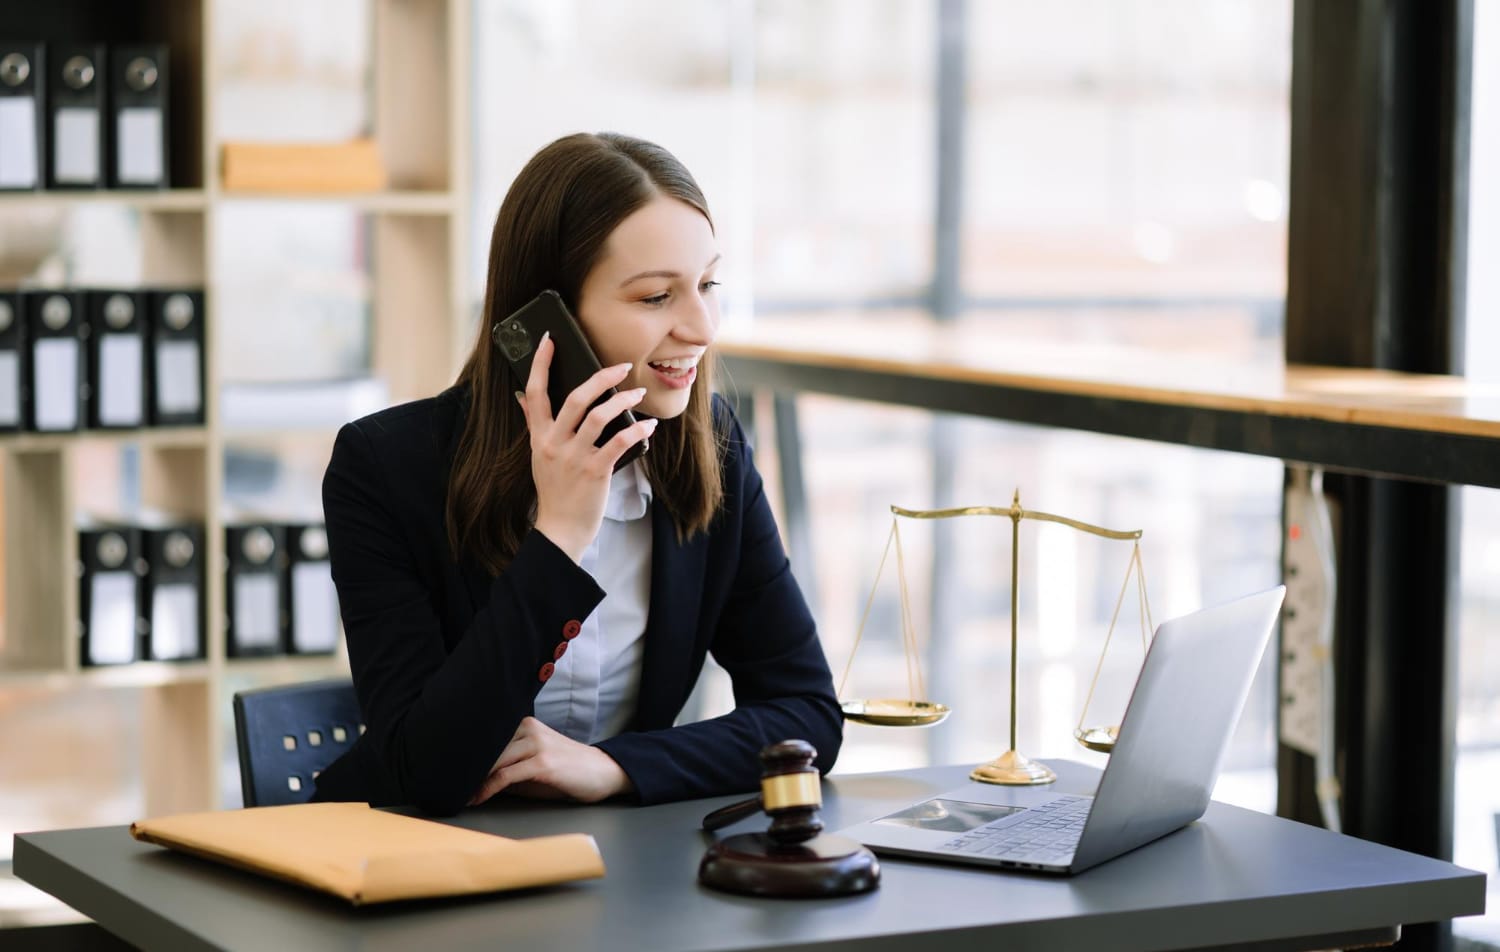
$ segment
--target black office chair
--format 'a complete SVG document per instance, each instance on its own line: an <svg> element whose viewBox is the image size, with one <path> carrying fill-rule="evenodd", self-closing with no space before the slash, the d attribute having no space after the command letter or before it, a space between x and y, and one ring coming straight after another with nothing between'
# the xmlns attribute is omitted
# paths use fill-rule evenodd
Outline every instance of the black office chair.
<svg viewBox="0 0 1500 952"><path fill-rule="evenodd" d="M351 680L338 679L304 683L239 692L234 695L233 704L243 799L246 807L299 803L309 800L317 773L350 748L364 728Z"/></svg>

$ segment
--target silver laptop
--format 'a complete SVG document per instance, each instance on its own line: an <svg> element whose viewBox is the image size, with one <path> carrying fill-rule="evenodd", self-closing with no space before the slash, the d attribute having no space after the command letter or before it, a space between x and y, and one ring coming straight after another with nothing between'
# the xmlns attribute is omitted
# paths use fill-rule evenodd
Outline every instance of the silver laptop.
<svg viewBox="0 0 1500 952"><path fill-rule="evenodd" d="M1202 816L1281 606L1285 588L1281 586L1159 625L1122 721L1117 741L1093 797L1061 795L1036 787L1009 787L973 782L872 821L838 831L881 854L1064 874L1076 873L1174 832Z"/></svg>

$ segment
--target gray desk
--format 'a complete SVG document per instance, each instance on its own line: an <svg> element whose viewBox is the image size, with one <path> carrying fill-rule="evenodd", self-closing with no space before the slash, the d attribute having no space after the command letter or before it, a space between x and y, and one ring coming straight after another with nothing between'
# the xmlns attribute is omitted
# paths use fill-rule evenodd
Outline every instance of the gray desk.
<svg viewBox="0 0 1500 952"><path fill-rule="evenodd" d="M1120 950L1227 946L1238 949L1308 949L1394 939L1399 925L1480 913L1484 907L1484 874L1218 803L1194 826L1072 879L1013 874L883 859L883 885L870 895L832 900L761 900L715 893L696 886L695 871L706 841L696 827L703 814L731 798L646 808L510 803L467 812L455 821L467 827L518 836L586 830L596 837L609 870L604 880L524 893L355 910L327 897L133 841L123 826L17 835L13 865L19 877L57 896L120 936L147 949L401 950L526 949L610 950L851 949L1111 949ZM826 782L824 818L832 829L963 783L967 766L837 777ZM1058 790L1089 791L1098 774L1089 767L1060 762ZM730 831L753 829L762 819L746 821Z"/></svg>

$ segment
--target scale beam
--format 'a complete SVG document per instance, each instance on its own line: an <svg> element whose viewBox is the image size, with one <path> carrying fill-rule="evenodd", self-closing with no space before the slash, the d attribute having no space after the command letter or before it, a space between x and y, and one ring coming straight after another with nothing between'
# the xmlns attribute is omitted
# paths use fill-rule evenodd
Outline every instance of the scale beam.
<svg viewBox="0 0 1500 952"><path fill-rule="evenodd" d="M1030 519L1061 524L1087 533L1106 538L1121 540L1139 540L1143 535L1143 530L1113 530L1044 511L1022 509L1017 502L1010 507L977 506L930 510L914 510L892 505L889 510L896 516L919 519L941 519L977 515L1004 516L1017 520Z"/></svg>

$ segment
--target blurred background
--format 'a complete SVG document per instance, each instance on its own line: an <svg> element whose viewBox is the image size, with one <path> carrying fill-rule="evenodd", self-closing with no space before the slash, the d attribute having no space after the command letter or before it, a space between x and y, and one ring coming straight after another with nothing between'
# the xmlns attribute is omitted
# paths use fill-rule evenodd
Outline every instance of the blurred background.
<svg viewBox="0 0 1500 952"><path fill-rule="evenodd" d="M466 243L454 260L467 325L455 349L471 345L494 216L509 182L535 150L567 132L615 130L657 141L683 159L708 195L722 249L726 330L816 324L851 338L927 324L959 324L1002 346L1051 348L1063 370L1070 348L1270 368L1283 362L1293 5L1290 0L968 0L957 44L940 36L955 7L923 0L478 0L471 5L465 188L455 195ZM1155 622L1280 581L1282 461L806 395L796 403L808 500L810 561L798 563L836 679L848 669L847 696L905 696L908 670L895 558L876 581L892 506L1023 505L1118 529L1137 529ZM228 427L236 394L329 393L330 413L354 416L406 395L383 380L376 347L375 216L357 204L223 196L210 219L216 365L224 510L316 519L331 431ZM911 731L849 725L839 773L988 759L1006 750L1010 691L1010 544L1008 519L903 524L904 573L927 695L955 709L941 726ZM1023 522L1019 549L1019 748L1029 756L1104 761L1072 740L1098 667L1088 721L1117 723L1141 659L1137 602L1128 595L1105 654L1106 636L1131 556L1130 545ZM335 142L370 132L376 83L373 0L214 2L209 140ZM0 682L0 857L17 830L128 822L146 810L140 763L146 687ZM1495 874L1500 785L1500 490L1462 489L1459 749L1454 862ZM1473 68L1466 371L1468 378L1500 384L1500 246L1500 186L1481 170L1500 168L1500 8L1477 3ZM0 229L0 268L19 278L110 284L141 280L142 215L128 206L23 209L25 228ZM1268 654L1215 796L1267 813L1276 810L1275 656ZM141 450L113 443L81 450L79 495L127 510L140 490ZM218 746L221 805L239 805L238 771L225 702ZM726 677L711 668L693 699L693 714L709 716L732 705ZM230 669L223 692L289 677L285 669ZM781 500L769 439L757 446L774 499ZM1460 919L1454 930L1500 939L1500 924ZM939 247L939 215L958 220L956 247Z"/></svg>

